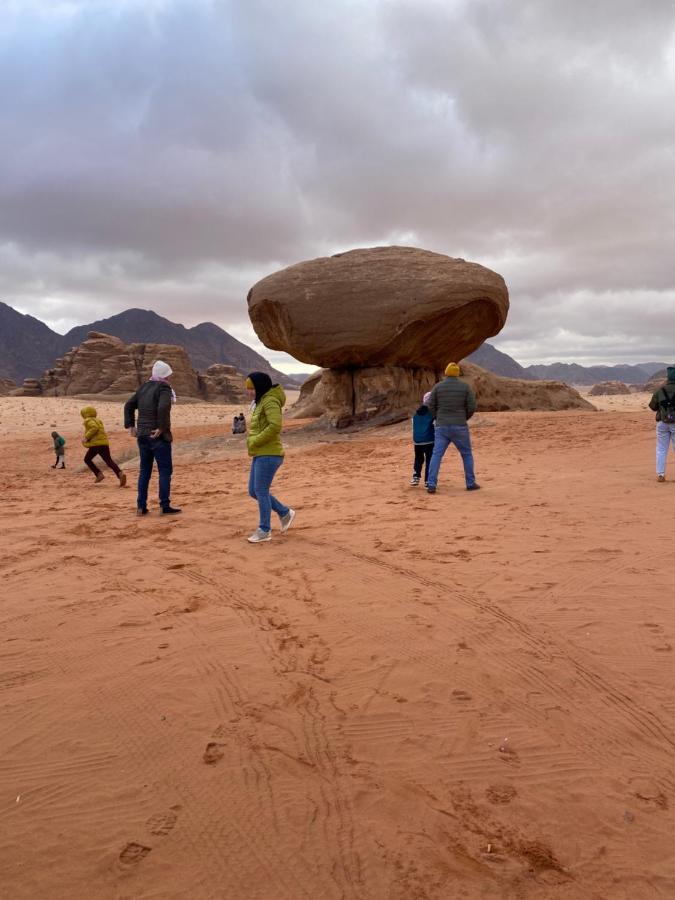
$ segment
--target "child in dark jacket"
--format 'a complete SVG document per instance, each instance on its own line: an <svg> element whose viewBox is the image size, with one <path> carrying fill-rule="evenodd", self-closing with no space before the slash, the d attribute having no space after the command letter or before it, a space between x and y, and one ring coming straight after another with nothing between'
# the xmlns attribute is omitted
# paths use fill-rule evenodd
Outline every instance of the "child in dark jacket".
<svg viewBox="0 0 675 900"><path fill-rule="evenodd" d="M53 445L56 458L55 462L52 468L65 468L65 440L58 432L54 431L51 434L53 441Z"/></svg>
<svg viewBox="0 0 675 900"><path fill-rule="evenodd" d="M423 398L422 404L416 411L412 419L412 427L414 450L414 469L410 484L416 486L420 483L423 462L425 467L424 475L426 487L428 480L429 466L433 451L435 438L434 419L427 405L432 392L427 392Z"/></svg>

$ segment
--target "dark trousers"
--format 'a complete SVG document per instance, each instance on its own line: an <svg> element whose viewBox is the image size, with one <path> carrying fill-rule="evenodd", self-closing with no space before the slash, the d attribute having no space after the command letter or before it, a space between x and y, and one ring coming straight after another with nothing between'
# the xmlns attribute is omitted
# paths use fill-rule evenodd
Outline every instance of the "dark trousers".
<svg viewBox="0 0 675 900"><path fill-rule="evenodd" d="M147 508L148 489L152 474L154 462L156 462L159 475L159 501L162 508L170 507L170 494L172 470L172 450L171 443L160 439L155 439L149 436L139 436L137 440L139 449L140 463L137 506L141 509Z"/></svg>
<svg viewBox="0 0 675 900"><path fill-rule="evenodd" d="M433 442L425 444L418 444L414 445L415 456L414 463L414 475L419 478L421 475L423 462L425 466L424 481L428 482L429 467L433 452L434 446Z"/></svg>
<svg viewBox="0 0 675 900"><path fill-rule="evenodd" d="M110 449L107 444L102 446L95 446L88 449L84 459L85 463L95 475L100 474L100 470L93 462L93 458L97 455L101 457L108 467L119 477L121 471L110 455Z"/></svg>

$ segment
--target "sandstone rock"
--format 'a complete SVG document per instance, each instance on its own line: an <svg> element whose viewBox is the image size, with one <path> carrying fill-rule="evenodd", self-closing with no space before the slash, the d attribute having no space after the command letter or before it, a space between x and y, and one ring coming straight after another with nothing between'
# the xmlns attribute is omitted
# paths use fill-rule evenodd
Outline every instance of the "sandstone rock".
<svg viewBox="0 0 675 900"><path fill-rule="evenodd" d="M372 367L352 370L323 370L315 374L303 384L298 400L290 412L290 418L325 416L326 420L338 428L386 417L410 415L420 403L423 394L444 376L429 369L412 369L400 367ZM476 395L478 411L594 409L576 390L559 382L538 382L506 378L495 375L473 364L462 363L462 378L470 384Z"/></svg>
<svg viewBox="0 0 675 900"><path fill-rule="evenodd" d="M40 383L37 379L31 378L25 378L21 386L11 391L11 395L16 396L40 396L42 393L42 388Z"/></svg>
<svg viewBox="0 0 675 900"><path fill-rule="evenodd" d="M205 400L227 403L244 403L247 399L245 384L245 376L237 372L236 367L223 364L214 364L207 369L205 374L199 377L200 390Z"/></svg>
<svg viewBox="0 0 675 900"><path fill-rule="evenodd" d="M441 369L452 359L460 359L476 349L487 338L501 331L508 311L508 292L503 277L480 265L415 248L394 246L355 250L300 263L266 277L253 286L248 295L249 315L257 334L267 347L288 352L301 361L331 368L387 366Z"/></svg>
<svg viewBox="0 0 675 900"><path fill-rule="evenodd" d="M631 393L630 388L624 383L617 381L607 381L596 384L589 391L589 396L622 395L626 395Z"/></svg>
<svg viewBox="0 0 675 900"><path fill-rule="evenodd" d="M667 382L667 371L664 369L654 374L644 386L644 390L650 393L656 392L661 386Z"/></svg>
<svg viewBox="0 0 675 900"><path fill-rule="evenodd" d="M0 377L0 396L6 396L10 394L17 389L16 383L10 379L2 377Z"/></svg>
<svg viewBox="0 0 675 900"><path fill-rule="evenodd" d="M221 402L241 402L246 398L245 379L233 366L213 365L203 377L193 368L185 350L180 346L152 343L137 343L126 345L119 338L97 332L91 332L82 344L68 352L38 379L26 379L23 386L13 393L24 396L48 395L63 396L98 394L107 395L130 395L150 376L153 362L161 358L173 368L171 384L179 397L217 400Z"/></svg>

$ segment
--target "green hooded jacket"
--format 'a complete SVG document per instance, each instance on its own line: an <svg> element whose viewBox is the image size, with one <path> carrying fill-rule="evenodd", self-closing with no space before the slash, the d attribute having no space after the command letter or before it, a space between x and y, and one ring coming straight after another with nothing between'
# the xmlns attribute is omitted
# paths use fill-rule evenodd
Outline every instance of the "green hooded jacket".
<svg viewBox="0 0 675 900"><path fill-rule="evenodd" d="M670 398L675 396L675 366L669 366L667 369L667 382L662 385L653 395L649 403L649 408L656 412L656 422L661 421L661 414L660 410L661 404L666 402Z"/></svg>
<svg viewBox="0 0 675 900"><path fill-rule="evenodd" d="M250 457L265 456L284 456L284 450L280 438L282 426L282 410L287 398L281 385L275 385L266 392L257 404L251 417L247 439L248 452Z"/></svg>
<svg viewBox="0 0 675 900"><path fill-rule="evenodd" d="M105 431L102 421L97 418L97 412L95 408L91 406L86 406L81 411L81 415L84 421L84 427L85 431L84 438L84 445L88 448L109 445L109 440Z"/></svg>

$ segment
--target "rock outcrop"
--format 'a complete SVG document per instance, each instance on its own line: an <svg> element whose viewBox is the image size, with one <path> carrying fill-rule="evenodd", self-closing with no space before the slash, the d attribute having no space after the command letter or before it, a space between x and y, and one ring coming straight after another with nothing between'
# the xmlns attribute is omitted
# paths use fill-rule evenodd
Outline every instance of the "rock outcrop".
<svg viewBox="0 0 675 900"><path fill-rule="evenodd" d="M395 246L355 250L296 264L264 278L252 287L248 296L249 314L255 331L267 347L288 352L301 361L334 369L384 367L442 369L450 359L460 359L477 349L485 339L498 333L505 323L509 304L507 287L502 277L481 265L416 248Z"/></svg>
<svg viewBox="0 0 675 900"><path fill-rule="evenodd" d="M351 370L322 370L314 374L302 385L300 395L289 416L293 418L323 417L337 427L344 427L385 417L391 418L410 414L421 401L422 395L444 376L430 369L381 366ZM540 382L500 377L471 363L461 363L462 378L470 384L476 394L478 411L594 409L575 389L557 382Z"/></svg>
<svg viewBox="0 0 675 900"><path fill-rule="evenodd" d="M595 385L590 389L589 394L591 396L626 395L631 393L630 388L624 383L617 381L605 381Z"/></svg>
<svg viewBox="0 0 675 900"><path fill-rule="evenodd" d="M246 397L244 376L238 374L232 366L214 365L202 376L193 368L186 352L182 347L155 343L135 343L127 345L118 338L98 332L90 332L86 340L59 359L53 367L45 371L40 379L26 379L23 386L13 393L24 396L64 396L97 394L110 395L127 395L132 393L149 377L153 362L158 359L166 361L173 369L171 384L179 396L239 403Z"/></svg>
<svg viewBox="0 0 675 900"><path fill-rule="evenodd" d="M656 392L661 386L667 382L667 372L666 369L659 371L652 376L644 386L644 391L651 393Z"/></svg>
<svg viewBox="0 0 675 900"><path fill-rule="evenodd" d="M18 388L15 382L9 379L0 376L0 396L4 396L8 395Z"/></svg>

